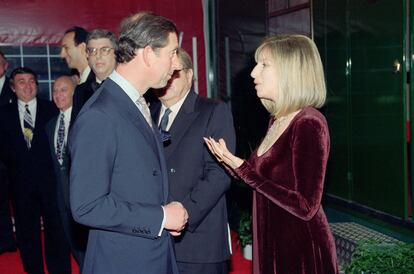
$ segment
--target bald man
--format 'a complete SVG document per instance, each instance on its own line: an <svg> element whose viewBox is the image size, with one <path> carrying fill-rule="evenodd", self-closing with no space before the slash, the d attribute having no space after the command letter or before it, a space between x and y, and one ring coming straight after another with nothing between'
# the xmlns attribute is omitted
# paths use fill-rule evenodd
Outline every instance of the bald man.
<svg viewBox="0 0 414 274"><path fill-rule="evenodd" d="M57 182L57 194L58 207L64 230L66 237L71 248L72 253L79 266L82 267L86 247L87 233L87 229L83 226L74 222L70 211L69 196L69 177L70 159L67 155L67 151L66 147L68 134L69 130L74 119L72 110L73 96L76 86L76 84L70 76L61 76L55 80L53 88L53 100L60 112L57 116L51 119L46 126L46 131L48 136Z"/></svg>

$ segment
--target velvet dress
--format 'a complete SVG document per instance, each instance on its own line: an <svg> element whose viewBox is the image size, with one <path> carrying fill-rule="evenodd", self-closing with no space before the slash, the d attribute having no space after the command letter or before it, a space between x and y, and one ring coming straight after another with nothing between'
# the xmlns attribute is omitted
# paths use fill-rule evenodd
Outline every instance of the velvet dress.
<svg viewBox="0 0 414 274"><path fill-rule="evenodd" d="M314 108L306 107L296 114L286 129L269 149L260 156L257 155L257 150L238 168L233 171L243 180L254 189L253 206L253 273L257 274L284 273L288 274L303 273L320 273L333 274L338 272L335 244L327 219L321 205L325 174L329 151L329 133L327 123L323 115ZM272 118L268 126L274 123Z"/></svg>

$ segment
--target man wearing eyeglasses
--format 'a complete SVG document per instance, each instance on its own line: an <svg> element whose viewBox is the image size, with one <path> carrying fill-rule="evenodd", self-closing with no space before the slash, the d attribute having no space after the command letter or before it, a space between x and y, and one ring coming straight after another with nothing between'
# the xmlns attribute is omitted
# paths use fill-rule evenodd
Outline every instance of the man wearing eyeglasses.
<svg viewBox="0 0 414 274"><path fill-rule="evenodd" d="M77 87L74 94L73 104L74 118L83 106L83 105L93 94L100 86L103 81L113 72L116 66L115 52L117 44L115 35L110 31L103 29L93 29L88 35L86 39L86 52L89 66L96 77L91 81Z"/></svg>
<svg viewBox="0 0 414 274"><path fill-rule="evenodd" d="M91 31L87 39L87 47L86 49L88 57L88 61L89 65L95 74L96 78L96 83L92 86L96 90L105 79L115 70L116 64L115 52L117 44L115 35L111 32L107 30L103 29L96 29Z"/></svg>
<svg viewBox="0 0 414 274"><path fill-rule="evenodd" d="M228 272L227 261L230 256L230 252L225 193L230 188L230 179L223 168L212 157L201 139L206 136L212 136L225 139L230 150L235 151L235 135L231 111L225 104L199 96L191 89L193 80L193 66L190 56L180 47L177 52L178 59L183 69L175 71L166 87L155 91L161 103L157 102L151 104L152 117L162 131L168 131L171 139L164 144L169 183L170 195L172 199L181 202L188 212L188 224L182 234L174 239L177 263L180 274L224 274Z"/></svg>
<svg viewBox="0 0 414 274"><path fill-rule="evenodd" d="M56 106L59 110L59 114L54 117L47 123L45 128L49 141L52 162L56 178L56 190L57 204L61 221L66 238L68 241L73 256L78 264L80 269L82 268L85 255L88 232L87 227L80 225L73 220L70 209L69 196L69 179L70 157L68 157L67 148L68 133L73 123L73 94L77 83L68 75L57 77L53 85L53 100Z"/></svg>

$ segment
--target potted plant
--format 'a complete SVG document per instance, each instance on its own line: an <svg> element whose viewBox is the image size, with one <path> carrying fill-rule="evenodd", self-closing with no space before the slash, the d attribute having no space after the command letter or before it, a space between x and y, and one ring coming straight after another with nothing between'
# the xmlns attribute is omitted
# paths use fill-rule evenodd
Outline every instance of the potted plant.
<svg viewBox="0 0 414 274"><path fill-rule="evenodd" d="M376 241L371 241L358 244L352 256L351 262L345 270L345 273L357 274L368 273L392 273L399 274L414 273L414 244L402 243L379 243Z"/></svg>
<svg viewBox="0 0 414 274"><path fill-rule="evenodd" d="M252 222L251 215L247 212L243 211L240 216L240 218L238 230L238 238L239 242L242 247L243 251L243 255L246 259L251 260L252 260Z"/></svg>

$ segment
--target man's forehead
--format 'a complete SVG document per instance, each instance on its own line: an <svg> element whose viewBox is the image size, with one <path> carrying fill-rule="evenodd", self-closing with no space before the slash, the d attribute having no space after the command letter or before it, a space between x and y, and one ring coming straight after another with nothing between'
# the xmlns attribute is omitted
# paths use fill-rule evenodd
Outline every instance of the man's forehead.
<svg viewBox="0 0 414 274"><path fill-rule="evenodd" d="M175 33L170 33L168 37L167 44L163 47L158 49L166 52L170 52L174 51L178 49L178 41L177 37Z"/></svg>
<svg viewBox="0 0 414 274"><path fill-rule="evenodd" d="M29 73L19 73L15 75L14 78L15 79L21 79L26 78L33 79L36 77L33 74Z"/></svg>
<svg viewBox="0 0 414 274"><path fill-rule="evenodd" d="M92 39L88 41L88 46L93 45L100 44L111 45L111 41L107 38L98 38L96 39Z"/></svg>
<svg viewBox="0 0 414 274"><path fill-rule="evenodd" d="M70 44L74 44L75 33L74 32L70 32L65 34L62 40L62 45Z"/></svg>

